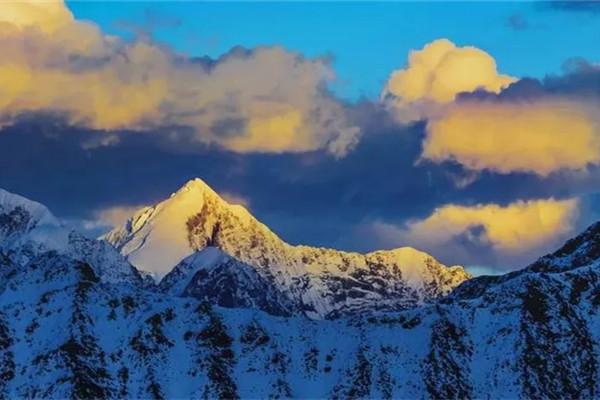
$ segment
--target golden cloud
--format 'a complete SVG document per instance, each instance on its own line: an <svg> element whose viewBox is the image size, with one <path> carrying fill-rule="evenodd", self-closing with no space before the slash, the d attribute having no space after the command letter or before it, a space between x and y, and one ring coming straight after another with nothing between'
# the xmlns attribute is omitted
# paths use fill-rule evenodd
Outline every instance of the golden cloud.
<svg viewBox="0 0 600 400"><path fill-rule="evenodd" d="M343 107L326 93L324 86L336 77L324 59L306 59L300 55L280 48L259 48L252 51L234 51L210 65L195 62L149 42L141 41L126 43L115 37L104 35L92 24L74 20L70 12L62 1L47 2L10 2L0 4L0 46L4 55L0 61L0 122L8 123L23 112L52 112L66 115L70 122L104 130L130 129L137 130L176 125L193 127L199 141L219 144L235 151L297 152L324 148L337 155L344 155L356 142L359 131L348 123Z"/></svg>
<svg viewBox="0 0 600 400"><path fill-rule="evenodd" d="M236 150L251 149L256 151L269 152L280 152L293 146L301 151L304 150L310 150L319 147L313 142L314 138L309 135L303 134L300 130L305 129L302 119L302 114L296 110L292 110L278 115L271 115L263 117L254 117L249 120L247 130L250 134L243 136L235 136L226 140L228 147ZM299 138L304 141L298 141Z"/></svg>
<svg viewBox="0 0 600 400"><path fill-rule="evenodd" d="M534 102L522 103L475 102L461 103L449 107L441 117L431 120L427 127L427 135L423 147L422 158L440 162L446 160L454 160L472 170L489 170L505 173L516 171L532 172L544 176L561 169L582 169L591 163L600 162L600 140L598 125L592 113L579 103L561 100L539 100Z"/></svg>
<svg viewBox="0 0 600 400"><path fill-rule="evenodd" d="M491 92L497 93L517 79L512 77L498 73L494 58L484 51L472 46L458 47L452 42L446 39L438 39L428 44L421 50L411 51L406 68L394 71L387 82L383 91L382 96L388 104L397 109L403 119L416 119L428 116L428 113L438 105L452 102L459 93L473 91L477 89L484 89Z"/></svg>
<svg viewBox="0 0 600 400"><path fill-rule="evenodd" d="M402 233L403 238L410 243L420 242L424 245L435 247L450 242L460 236L465 240L480 244L486 244L492 246L496 251L507 253L522 253L539 247L554 241L573 231L576 218L578 214L578 199L557 200L553 199L546 200L518 201L505 206L494 204L486 204L473 206L447 205L436 209L431 215L424 219L410 222Z"/></svg>
<svg viewBox="0 0 600 400"><path fill-rule="evenodd" d="M63 2L58 0L37 1L33 0L22 0L18 1L6 1L1 4L0 24L5 23L21 28L34 26L48 33L52 32L62 26L71 22L73 17L69 10L65 7Z"/></svg>

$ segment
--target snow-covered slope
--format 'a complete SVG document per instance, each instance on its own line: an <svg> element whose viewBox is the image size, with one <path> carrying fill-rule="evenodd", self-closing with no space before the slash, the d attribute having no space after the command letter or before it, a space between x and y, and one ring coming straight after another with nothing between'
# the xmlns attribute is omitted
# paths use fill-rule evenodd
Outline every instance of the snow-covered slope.
<svg viewBox="0 0 600 400"><path fill-rule="evenodd" d="M12 234L30 232L36 228L40 228L46 226L56 226L60 225L58 221L45 206L18 195L9 192L0 188L0 214L3 218L0 222L0 239L3 241L11 237Z"/></svg>
<svg viewBox="0 0 600 400"><path fill-rule="evenodd" d="M22 257L24 261L35 252L47 249L66 249L68 242L68 233L46 207L41 204L4 190L0 188L0 247L7 251L13 249L13 257Z"/></svg>
<svg viewBox="0 0 600 400"><path fill-rule="evenodd" d="M30 247L21 235L30 233L39 222L31 211L26 219L4 200L1 220L11 227L0 227L6 234L0 242L0 398L338 398L433 398L437 399L492 398L592 399L600 396L600 224L596 224L558 250L520 271L499 277L481 277L462 283L451 295L408 310L376 314L356 313L332 320L313 320L300 316L276 316L274 310L260 311L271 306L288 305L282 295L257 269L211 246L186 258L156 287L105 278L112 267L119 272L126 264L106 243L90 241L69 233L69 251L39 248L23 257L13 257L19 244ZM296 304L290 304L280 315L289 315Z"/></svg>
<svg viewBox="0 0 600 400"><path fill-rule="evenodd" d="M158 285L158 291L175 296L191 296L201 300L208 301L213 304L230 308L249 308L260 309L274 315L287 316L301 312L300 305L295 303L282 293L277 286L262 277L255 268L239 261L214 247L208 247L182 260Z"/></svg>
<svg viewBox="0 0 600 400"><path fill-rule="evenodd" d="M0 258L0 270L10 269L13 273L0 275L0 397L15 398L338 398L433 398L437 399L492 398L549 398L590 399L599 397L600 367L600 269L598 255L592 257L591 249L600 246L600 238L586 231L587 240L576 239L554 255L540 259L549 262L560 259L560 268L537 270L535 264L521 272L497 280L478 293L462 291L467 282L451 296L433 304L374 316L358 315L331 320L310 320L299 316L279 317L248 308L220 308L202 300L129 285L103 284L95 267L50 250L21 266ZM211 270L234 259L215 249L208 249L183 262L178 269L187 274ZM567 264L566 253L577 257L584 253L589 257L585 263ZM174 284L169 287L177 292L186 289Z"/></svg>
<svg viewBox="0 0 600 400"><path fill-rule="evenodd" d="M276 286L294 302L301 304L306 314L312 317L329 317L359 310L399 310L444 295L470 276L460 267L446 267L427 254L409 247L366 254L344 252L331 249L289 245L256 219L242 206L228 204L201 180L195 178L168 199L152 207L143 208L122 226L107 234L104 239L111 243L138 268L163 276L184 258L207 247L217 247L233 257L255 268L262 278Z"/></svg>
<svg viewBox="0 0 600 400"><path fill-rule="evenodd" d="M133 266L110 245L103 241L88 239L76 232L67 230L46 207L38 203L4 190L0 188L0 254L10 259L17 265L25 264L40 255L49 251L53 251L66 255L95 266L102 280L111 283L125 282L135 284L141 284L141 276Z"/></svg>

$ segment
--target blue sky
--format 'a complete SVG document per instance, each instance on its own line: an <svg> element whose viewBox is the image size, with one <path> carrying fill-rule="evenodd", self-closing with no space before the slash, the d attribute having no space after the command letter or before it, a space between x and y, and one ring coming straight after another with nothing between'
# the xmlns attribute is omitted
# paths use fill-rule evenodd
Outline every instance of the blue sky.
<svg viewBox="0 0 600 400"><path fill-rule="evenodd" d="M280 45L308 56L332 55L338 78L332 89L339 95L354 100L361 96L376 97L391 71L405 65L409 49L417 49L437 38L447 38L460 45L471 45L481 48L495 57L500 71L513 76L542 78L547 74L560 73L565 61L572 58L600 59L600 26L594 13L566 12L531 2L416 2L350 3L292 2L288 3L182 2L133 2L129 3L67 2L77 18L94 21L106 32L131 37L132 27L143 28L152 32L154 38L188 55L217 57L236 45L248 47Z"/></svg>

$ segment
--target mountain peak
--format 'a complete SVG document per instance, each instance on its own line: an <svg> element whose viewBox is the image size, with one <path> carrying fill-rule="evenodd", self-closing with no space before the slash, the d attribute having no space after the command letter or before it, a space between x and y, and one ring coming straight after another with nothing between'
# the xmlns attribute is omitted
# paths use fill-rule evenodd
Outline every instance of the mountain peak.
<svg viewBox="0 0 600 400"><path fill-rule="evenodd" d="M319 317L371 307L394 309L402 308L443 295L471 276L460 267L448 268L429 255L412 248L406 248L362 254L307 246L293 246L284 241L242 207L230 205L199 178L190 181L165 201L139 211L123 226L115 229L106 235L105 239L116 247L139 269L151 272L158 278L165 276L181 261L192 254L208 247L216 247L238 260L255 268L260 275L306 306L307 315Z"/></svg>
<svg viewBox="0 0 600 400"><path fill-rule="evenodd" d="M176 191L167 199L159 204L165 206L170 205L169 208L182 207L186 208L192 203L196 205L200 204L206 199L225 204L228 204L205 182L199 178L195 178L188 181Z"/></svg>
<svg viewBox="0 0 600 400"><path fill-rule="evenodd" d="M0 189L0 254L8 258L15 264L24 265L40 256L49 253L53 253L89 264L102 281L111 282L126 282L137 284L141 282L137 272L113 247L102 241L89 239L73 231L69 231L49 210L46 206L16 194Z"/></svg>
<svg viewBox="0 0 600 400"><path fill-rule="evenodd" d="M194 252L210 245L210 238L206 237L200 241L194 231L201 230L212 235L212 229L222 225L226 221L232 225L246 225L256 221L243 206L229 204L207 184L202 180L198 178L189 181L167 199L153 206L140 209L121 227L116 228L107 234L103 238L115 246L140 269L151 273L159 279L165 275L180 261ZM268 230L267 226L262 226L263 230ZM197 225L202 223L202 229Z"/></svg>
<svg viewBox="0 0 600 400"><path fill-rule="evenodd" d="M206 182L199 178L194 178L185 183L182 187L173 194L174 196L180 194L187 194L191 193L196 194L201 192L204 193L217 194Z"/></svg>
<svg viewBox="0 0 600 400"><path fill-rule="evenodd" d="M211 188L201 179L197 178L189 181L167 199L153 206L140 209L129 219L123 227L117 228L105 235L104 239L114 245L138 267L160 278L169 272L175 264L193 252L190 248L189 227L190 220L200 213L211 214L218 214L224 211L229 205Z"/></svg>
<svg viewBox="0 0 600 400"><path fill-rule="evenodd" d="M44 205L8 191L0 189L0 245L6 248L13 246L19 247L25 242L37 243L37 245L45 246L49 245L57 247L61 247L66 241L66 232L61 224L58 220Z"/></svg>
<svg viewBox="0 0 600 400"><path fill-rule="evenodd" d="M44 224L57 226L61 224L59 222L54 216L45 206L40 203L33 201L19 195L10 192L0 188L0 213L10 213L17 209L20 209L28 213L32 221L39 225Z"/></svg>
<svg viewBox="0 0 600 400"><path fill-rule="evenodd" d="M222 197L203 180L199 178L194 178L185 183L182 187L172 194L169 199L162 203L165 207L169 202L169 208L173 209L181 207L181 211L185 212L191 201L194 209L201 205L205 207L209 206L211 208L210 212L217 213L224 211L226 209L228 213L235 214L238 218L243 219L253 218L250 213L243 205L230 203Z"/></svg>

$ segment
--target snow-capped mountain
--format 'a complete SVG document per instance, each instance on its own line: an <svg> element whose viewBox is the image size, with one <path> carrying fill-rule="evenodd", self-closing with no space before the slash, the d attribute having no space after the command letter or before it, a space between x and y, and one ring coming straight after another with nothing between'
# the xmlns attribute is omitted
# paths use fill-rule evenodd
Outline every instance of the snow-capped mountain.
<svg viewBox="0 0 600 400"><path fill-rule="evenodd" d="M298 304L296 304L280 291L278 287L261 276L254 267L239 261L214 247L208 247L203 250L193 254L182 261L168 275L163 278L158 286L158 291L175 296L191 296L221 306L231 308L253 308L262 310L274 315L290 316L301 311Z"/></svg>
<svg viewBox="0 0 600 400"><path fill-rule="evenodd" d="M460 267L446 267L427 254L408 247L365 254L344 252L331 249L289 245L257 220L242 206L229 204L201 180L196 179L189 182L168 199L154 206L141 209L121 227L117 228L106 235L104 239L113 244L137 268L163 276L184 258L208 247L216 247L243 263L253 267L264 282L276 288L307 315L316 318L331 317L363 310L400 310L444 295L471 276ZM187 285L192 276L179 273L178 277L187 281L178 285Z"/></svg>
<svg viewBox="0 0 600 400"><path fill-rule="evenodd" d="M70 231L62 225L56 217L43 205L7 191L0 189L0 252L6 257L11 259L14 264L19 265L26 264L41 254L51 251L70 256L95 266L102 281L114 283L124 282L141 285L142 279L138 271L110 245L103 241L89 239L74 231Z"/></svg>
<svg viewBox="0 0 600 400"><path fill-rule="evenodd" d="M150 287L102 279L113 260L84 253L42 249L28 258L10 257L0 245L0 398L257 398L278 397L313 398L568 398L587 399L600 397L600 273L600 224L596 224L554 253L517 272L498 277L479 277L465 282L445 298L407 310L377 314L356 313L332 320L312 320L299 315L277 316L257 309L260 303L282 305L281 294L252 267L212 246L185 258L158 286ZM14 219L5 217L16 207L4 207L2 221L11 225L11 244L17 236Z"/></svg>
<svg viewBox="0 0 600 400"><path fill-rule="evenodd" d="M50 249L66 249L68 242L68 233L46 207L41 204L4 190L0 188L0 246L6 253L10 253L12 257L20 258L19 262L24 262L35 253Z"/></svg>
<svg viewBox="0 0 600 400"><path fill-rule="evenodd" d="M44 227L55 227L60 225L58 221L50 212L46 207L41 204L2 189L0 189L0 240L5 243L19 235L27 234L36 229L41 229Z"/></svg>

